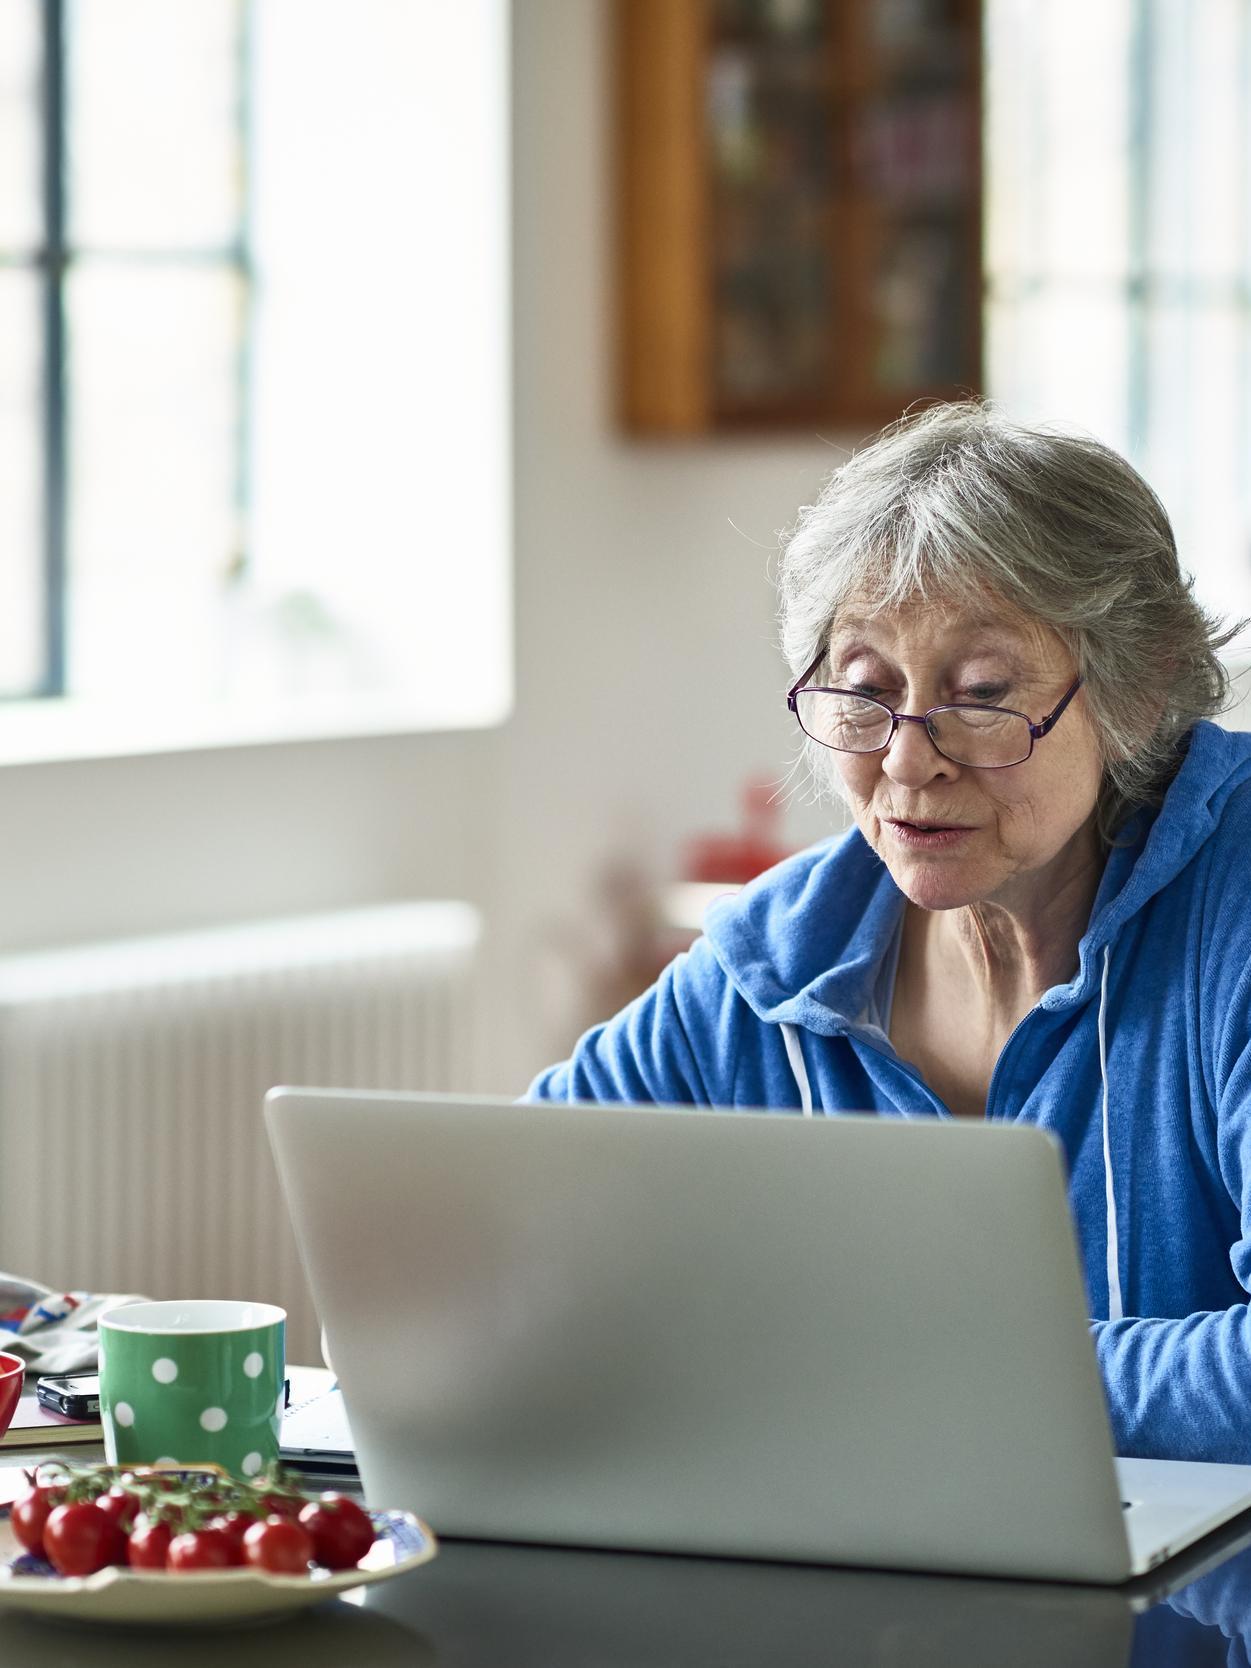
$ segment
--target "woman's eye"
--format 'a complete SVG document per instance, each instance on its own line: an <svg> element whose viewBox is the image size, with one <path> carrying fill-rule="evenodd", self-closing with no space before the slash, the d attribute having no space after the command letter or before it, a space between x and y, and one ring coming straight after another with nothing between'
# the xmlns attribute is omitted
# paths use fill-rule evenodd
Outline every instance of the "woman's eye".
<svg viewBox="0 0 1251 1668"><path fill-rule="evenodd" d="M1007 686L995 684L978 684L968 688L961 699L977 704L989 705L999 703L1007 693Z"/></svg>

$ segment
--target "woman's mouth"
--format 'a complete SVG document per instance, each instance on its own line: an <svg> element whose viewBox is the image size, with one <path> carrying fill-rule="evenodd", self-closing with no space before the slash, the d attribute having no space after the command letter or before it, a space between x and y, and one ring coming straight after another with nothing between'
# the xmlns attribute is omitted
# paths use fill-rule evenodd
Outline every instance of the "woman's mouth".
<svg viewBox="0 0 1251 1668"><path fill-rule="evenodd" d="M914 822L890 818L886 823L896 841L910 849L921 850L936 850L956 845L972 833L974 829L964 826L925 822Z"/></svg>

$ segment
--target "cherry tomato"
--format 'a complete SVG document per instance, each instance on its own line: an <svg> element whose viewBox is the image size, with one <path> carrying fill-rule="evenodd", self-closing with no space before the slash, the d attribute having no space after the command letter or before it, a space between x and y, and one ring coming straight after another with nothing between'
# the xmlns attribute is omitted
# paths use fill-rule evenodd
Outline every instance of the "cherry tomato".
<svg viewBox="0 0 1251 1668"><path fill-rule="evenodd" d="M176 1535L170 1542L166 1559L166 1569L178 1573L229 1568L236 1562L229 1538L219 1530L206 1527Z"/></svg>
<svg viewBox="0 0 1251 1668"><path fill-rule="evenodd" d="M256 1518L244 1512L231 1510L210 1518L206 1527L225 1536L231 1546L235 1563L243 1563L243 1542L246 1531L257 1522Z"/></svg>
<svg viewBox="0 0 1251 1668"><path fill-rule="evenodd" d="M258 1509L268 1516L276 1516L296 1520L306 1503L306 1497L302 1495L270 1491L260 1496L257 1502Z"/></svg>
<svg viewBox="0 0 1251 1668"><path fill-rule="evenodd" d="M352 1499L342 1494L326 1492L316 1501L310 1503L299 1513L299 1522L312 1537L315 1561L330 1569L345 1569L355 1566L371 1548L375 1538L373 1526L366 1512Z"/></svg>
<svg viewBox="0 0 1251 1668"><path fill-rule="evenodd" d="M139 1503L135 1496L119 1484L112 1487L105 1493L97 1496L94 1502L98 1509L110 1517L124 1535L128 1535L139 1513Z"/></svg>
<svg viewBox="0 0 1251 1668"><path fill-rule="evenodd" d="M256 1522L246 1532L243 1539L244 1560L247 1564L274 1574L306 1574L314 1552L312 1537L297 1521L271 1514L264 1522Z"/></svg>
<svg viewBox="0 0 1251 1668"><path fill-rule="evenodd" d="M43 1536L45 1524L52 1509L61 1502L62 1491L45 1485L36 1484L13 1505L10 1516L15 1535L26 1550L40 1557L45 1557Z"/></svg>
<svg viewBox="0 0 1251 1668"><path fill-rule="evenodd" d="M162 1570L166 1568L168 1550L174 1534L168 1523L150 1519L141 1513L130 1532L127 1542L128 1563L134 1569Z"/></svg>
<svg viewBox="0 0 1251 1668"><path fill-rule="evenodd" d="M113 1520L91 1501L54 1506L44 1527L44 1546L48 1559L61 1574L75 1576L88 1575L120 1559L123 1550L121 1534Z"/></svg>

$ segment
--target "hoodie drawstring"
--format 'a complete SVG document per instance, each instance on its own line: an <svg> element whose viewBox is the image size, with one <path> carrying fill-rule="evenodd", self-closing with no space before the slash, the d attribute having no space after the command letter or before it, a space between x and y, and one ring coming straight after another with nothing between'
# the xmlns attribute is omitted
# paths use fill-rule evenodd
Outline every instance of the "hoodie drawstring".
<svg viewBox="0 0 1251 1668"><path fill-rule="evenodd" d="M1098 1020L1098 1032L1102 1093L1102 1134L1105 1181L1106 1227L1106 1259L1109 1320L1123 1319L1123 1306L1119 1272L1119 1250L1113 1173L1111 1159L1109 1119L1109 1089L1107 1068L1106 1013L1110 957L1110 946L1105 945Z"/></svg>
<svg viewBox="0 0 1251 1668"><path fill-rule="evenodd" d="M813 1106L810 1086L797 1028L790 1024L782 1023L780 1026L790 1066L799 1091L803 1116L813 1117Z"/></svg>

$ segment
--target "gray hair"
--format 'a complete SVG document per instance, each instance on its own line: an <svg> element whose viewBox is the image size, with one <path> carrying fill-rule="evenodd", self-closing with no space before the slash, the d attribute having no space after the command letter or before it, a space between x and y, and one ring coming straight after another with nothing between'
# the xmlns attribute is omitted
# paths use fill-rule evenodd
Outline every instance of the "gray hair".
<svg viewBox="0 0 1251 1668"><path fill-rule="evenodd" d="M1193 583L1182 574L1169 517L1152 489L1125 459L1093 438L1014 423L986 402L939 403L901 419L830 475L816 503L803 509L784 543L779 575L782 649L796 677L814 660L846 602L887 610L918 599L985 606L988 593L1055 631L1073 654L1104 756L1097 824L1107 840L1136 807L1160 801L1195 722L1223 710L1229 700L1229 676L1218 655L1246 622L1225 629L1194 600ZM818 744L808 743L809 765L823 790L838 785L833 756Z"/></svg>

